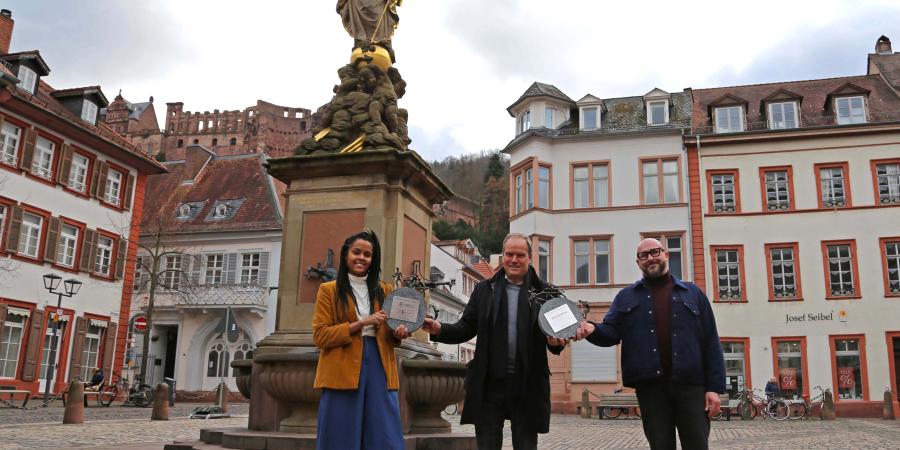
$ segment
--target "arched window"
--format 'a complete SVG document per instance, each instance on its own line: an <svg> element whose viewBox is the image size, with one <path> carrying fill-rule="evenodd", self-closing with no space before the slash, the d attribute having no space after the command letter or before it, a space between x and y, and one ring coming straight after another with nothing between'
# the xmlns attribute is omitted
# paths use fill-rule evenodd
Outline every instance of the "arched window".
<svg viewBox="0 0 900 450"><path fill-rule="evenodd" d="M183 140L178 138L176 146L177 148L181 148L183 145Z"/></svg>
<svg viewBox="0 0 900 450"><path fill-rule="evenodd" d="M218 142L218 139L217 138L213 138L212 141L212 146L217 146Z"/></svg>
<svg viewBox="0 0 900 450"><path fill-rule="evenodd" d="M236 145L236 138L231 138L229 142L229 145Z"/></svg>
<svg viewBox="0 0 900 450"><path fill-rule="evenodd" d="M252 359L254 349L251 342L242 329L236 334L232 333L233 342L228 336L228 333L220 333L215 336L207 348L207 357L205 361L205 370L206 376L203 383L204 389L211 389L216 386L220 379L235 376L230 366L231 361L243 359Z"/></svg>

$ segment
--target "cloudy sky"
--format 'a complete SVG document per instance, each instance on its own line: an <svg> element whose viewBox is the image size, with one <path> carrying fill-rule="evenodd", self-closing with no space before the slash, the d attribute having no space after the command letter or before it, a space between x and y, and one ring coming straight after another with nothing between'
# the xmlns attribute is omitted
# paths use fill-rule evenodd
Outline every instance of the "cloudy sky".
<svg viewBox="0 0 900 450"><path fill-rule="evenodd" d="M401 105L409 110L413 147L429 160L502 147L513 137L514 121L504 110L535 80L554 84L575 100L588 93L602 98L643 94L655 87L674 92L681 89L865 74L867 56L882 33L895 40L895 50L900 50L900 3L896 0L849 1L827 0L690 1L504 0L405 0L400 10L400 26L394 38L398 67L409 85ZM12 10L16 22L11 51L38 49L53 71L47 81L57 89L100 84L110 101L120 88L128 101L143 101L154 95L158 113L165 112L165 102L182 101L188 111L243 109L262 99L279 105L315 108L329 100L337 68L347 62L352 43L335 11L336 0L90 0L4 0L0 7Z"/></svg>

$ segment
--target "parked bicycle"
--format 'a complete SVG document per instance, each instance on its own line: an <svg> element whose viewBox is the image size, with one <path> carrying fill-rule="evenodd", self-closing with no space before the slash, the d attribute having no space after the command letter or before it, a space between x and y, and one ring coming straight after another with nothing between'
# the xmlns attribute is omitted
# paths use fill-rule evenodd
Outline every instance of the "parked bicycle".
<svg viewBox="0 0 900 450"><path fill-rule="evenodd" d="M131 385L126 377L117 376L117 381L100 389L99 400L102 405L108 406L119 397L124 397L124 401L122 406L128 406L147 407L151 405L153 401L155 391L152 386L141 382L139 377L135 377L135 384Z"/></svg>
<svg viewBox="0 0 900 450"><path fill-rule="evenodd" d="M800 400L791 400L787 401L789 405L789 419L794 420L808 418L815 409L820 419L823 417L823 405L826 394L831 395L830 388L823 388L820 386L815 386L812 388L820 393L811 399L805 396Z"/></svg>
<svg viewBox="0 0 900 450"><path fill-rule="evenodd" d="M741 413L742 417L749 413L750 418L754 418L761 413L763 418L771 418L775 420L785 420L788 418L790 409L788 403L781 399L774 398L768 399L764 395L760 395L763 391L757 388L752 390L746 389L742 392Z"/></svg>

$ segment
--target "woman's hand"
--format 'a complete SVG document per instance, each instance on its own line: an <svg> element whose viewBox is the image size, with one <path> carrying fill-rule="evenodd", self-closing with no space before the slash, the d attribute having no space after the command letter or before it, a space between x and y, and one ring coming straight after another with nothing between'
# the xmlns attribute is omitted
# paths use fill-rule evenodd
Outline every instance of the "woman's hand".
<svg viewBox="0 0 900 450"><path fill-rule="evenodd" d="M397 329L393 330L393 336L398 340L402 340L412 335L410 333L405 325L400 325Z"/></svg>
<svg viewBox="0 0 900 450"><path fill-rule="evenodd" d="M350 333L353 334L360 332L364 326L373 326L377 327L384 323L387 318L387 314L383 310L379 310L373 314L363 319L357 321L350 324Z"/></svg>

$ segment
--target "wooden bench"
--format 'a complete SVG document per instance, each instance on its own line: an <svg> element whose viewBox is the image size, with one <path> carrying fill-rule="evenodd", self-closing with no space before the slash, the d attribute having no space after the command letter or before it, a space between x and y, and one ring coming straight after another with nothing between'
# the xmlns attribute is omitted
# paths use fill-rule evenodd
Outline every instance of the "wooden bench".
<svg viewBox="0 0 900 450"><path fill-rule="evenodd" d="M24 398L21 405L17 405L20 407L25 407L31 397L31 392L24 390L20 390L13 386L0 386L0 399L3 399L13 406L16 406L14 398L16 396L23 396ZM2 397L8 396L8 401Z"/></svg>
<svg viewBox="0 0 900 450"><path fill-rule="evenodd" d="M630 408L636 408L639 406L636 394L602 394L598 396L598 401L592 403L592 405L597 407L598 418L604 419L602 412L603 408L618 408L627 410Z"/></svg>
<svg viewBox="0 0 900 450"><path fill-rule="evenodd" d="M92 398L94 403L98 406L110 406L108 405L103 405L100 398L100 394L99 390L86 390L83 392L84 398L84 406L87 407L89 406L88 399ZM63 406L67 404L68 396L68 391L62 393Z"/></svg>

